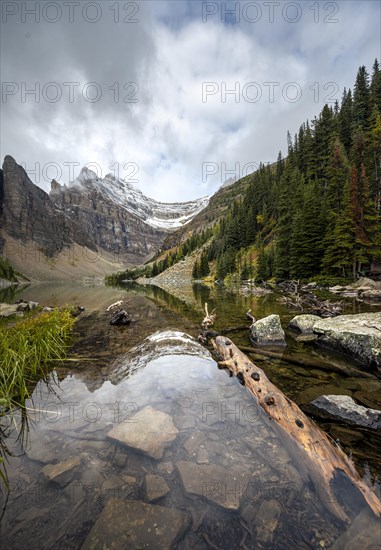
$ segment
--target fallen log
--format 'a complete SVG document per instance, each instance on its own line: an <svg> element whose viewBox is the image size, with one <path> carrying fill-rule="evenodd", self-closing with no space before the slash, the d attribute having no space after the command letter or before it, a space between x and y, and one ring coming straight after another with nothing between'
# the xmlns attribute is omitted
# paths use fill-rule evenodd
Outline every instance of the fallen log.
<svg viewBox="0 0 381 550"><path fill-rule="evenodd" d="M220 368L226 368L240 380L256 398L260 407L274 420L282 431L287 445L287 449L294 457L296 461L300 461L300 455L305 457L304 465L316 489L328 510L341 520L348 523L349 519L346 512L336 499L331 484L335 476L344 472L353 484L362 494L371 509L377 516L381 516L381 502L366 484L362 480L351 461L340 448L301 411L297 405L283 394L267 377L264 372L253 363L249 359L232 341L220 335L211 341L219 359L218 364Z"/></svg>

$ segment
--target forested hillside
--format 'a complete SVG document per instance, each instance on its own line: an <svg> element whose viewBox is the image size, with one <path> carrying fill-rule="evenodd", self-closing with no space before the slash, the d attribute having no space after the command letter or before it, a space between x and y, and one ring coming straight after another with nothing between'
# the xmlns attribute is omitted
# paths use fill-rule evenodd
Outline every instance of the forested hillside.
<svg viewBox="0 0 381 550"><path fill-rule="evenodd" d="M368 272L373 262L381 262L381 69L376 59L370 76L364 66L359 68L353 91L344 89L341 104L325 105L320 114L311 121L303 123L294 138L288 133L288 153L286 159L279 154L276 164L261 165L256 172L234 184L228 189L231 205L222 211L213 207L213 197L208 208L197 216L204 221L199 228L195 223L188 239L184 241L184 229L168 243L171 250L166 253L161 251L149 265L117 275L111 279L136 278L142 275L153 277L203 245L203 251L195 266L194 279L209 274L208 262L212 262L212 274L221 280L234 272L242 279L255 278L259 282L273 278L280 280L292 278L308 279L317 275L352 277L361 272ZM206 222L208 229L201 231Z"/></svg>
<svg viewBox="0 0 381 550"><path fill-rule="evenodd" d="M320 273L341 276L351 276L369 268L370 263L381 259L381 72L377 59L370 77L364 65L359 69L353 91L345 90L340 104L325 105L320 114L311 121L304 122L293 139L288 134L288 154L286 160L279 155L276 165L262 166L252 177L251 184L242 200L233 204L216 229L215 238L209 249L208 259L217 261L217 276L222 279L229 273L238 271L244 279L254 274L257 280L297 278L309 278Z"/></svg>

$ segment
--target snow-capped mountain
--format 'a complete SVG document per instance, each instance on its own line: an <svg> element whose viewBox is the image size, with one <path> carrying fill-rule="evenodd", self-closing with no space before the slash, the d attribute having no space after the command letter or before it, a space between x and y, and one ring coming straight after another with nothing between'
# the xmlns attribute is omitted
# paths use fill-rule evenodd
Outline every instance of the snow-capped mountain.
<svg viewBox="0 0 381 550"><path fill-rule="evenodd" d="M206 207L209 201L209 197L182 203L162 203L147 197L137 188L109 174L102 178L98 177L96 173L84 167L76 180L63 186L53 180L49 197L58 211L74 224L82 229L95 246L117 256L119 260L135 264L144 262L152 256L161 246L168 234L182 227L189 222L202 210Z"/></svg>
<svg viewBox="0 0 381 550"><path fill-rule="evenodd" d="M103 179L98 177L96 173L86 167L83 167L77 179L72 182L67 189L76 187L84 193L96 193L104 198L105 201L112 202L138 218L143 222L154 228L171 231L183 226L193 219L198 213L206 207L209 201L209 197L205 197L192 201L181 203L163 203L147 197L139 189L128 183L122 180L117 178L112 174L107 174Z"/></svg>
<svg viewBox="0 0 381 550"><path fill-rule="evenodd" d="M43 280L47 278L73 278L92 273L99 274L115 272L122 267L144 263L155 254L169 234L184 226L208 205L208 198L182 203L161 203L147 197L135 187L109 174L102 179L85 167L76 180L67 185L61 185L53 179L49 195L32 182L23 168L11 156L6 156L0 175L0 254L9 255L15 267L29 276ZM18 246L28 251L28 255L14 253Z"/></svg>

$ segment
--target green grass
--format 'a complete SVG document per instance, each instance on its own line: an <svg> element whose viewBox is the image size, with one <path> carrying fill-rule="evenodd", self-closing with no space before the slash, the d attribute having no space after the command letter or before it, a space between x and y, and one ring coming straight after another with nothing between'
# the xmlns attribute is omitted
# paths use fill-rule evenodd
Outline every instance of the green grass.
<svg viewBox="0 0 381 550"><path fill-rule="evenodd" d="M61 361L65 358L70 335L76 319L71 315L70 307L61 310L56 308L53 312L31 313L21 321L13 320L0 323L0 421L2 416L9 415L13 418L16 410L21 410L22 419L27 422L27 411L25 407L25 401L30 397L37 382L41 379L46 380L54 362ZM6 432L0 422L0 479L8 491L9 489L5 463L7 455L11 455L7 448L6 441Z"/></svg>
<svg viewBox="0 0 381 550"><path fill-rule="evenodd" d="M29 318L19 321L12 325L8 324L0 324L0 414L10 411L14 407L25 407L25 400L29 397L35 383L41 378L45 378L51 367L53 361L62 360L66 355L68 339L73 327L75 320L68 309L58 310L51 312L40 313Z"/></svg>

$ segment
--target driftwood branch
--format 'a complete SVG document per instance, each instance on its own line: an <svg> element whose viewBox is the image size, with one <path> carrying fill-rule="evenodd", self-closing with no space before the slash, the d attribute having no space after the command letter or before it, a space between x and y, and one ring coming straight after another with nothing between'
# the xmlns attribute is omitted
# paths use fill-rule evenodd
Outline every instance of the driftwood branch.
<svg viewBox="0 0 381 550"><path fill-rule="evenodd" d="M131 302L133 300L128 300L124 302L123 300L120 300L116 302L107 307L106 312L108 312L115 308L120 308L120 307L123 303L127 304Z"/></svg>
<svg viewBox="0 0 381 550"><path fill-rule="evenodd" d="M245 316L252 322L252 326L256 321L256 318L252 315L251 310L250 308L245 314Z"/></svg>
<svg viewBox="0 0 381 550"><path fill-rule="evenodd" d="M208 309L208 305L206 301L205 304L205 317L203 320L201 325L204 330L206 330L213 326L216 318L215 309L209 314Z"/></svg>
<svg viewBox="0 0 381 550"><path fill-rule="evenodd" d="M339 315L343 309L343 301L335 302L328 300L322 301L313 294L308 294L302 295L298 293L295 293L290 296L282 296L277 301L292 309L298 309L302 311L307 311L312 314L320 315L322 317L331 317Z"/></svg>
<svg viewBox="0 0 381 550"><path fill-rule="evenodd" d="M108 312L115 308L119 308L123 303L123 300L120 300L108 306L106 310Z"/></svg>
<svg viewBox="0 0 381 550"><path fill-rule="evenodd" d="M327 435L304 414L295 403L285 396L267 377L264 372L248 359L248 357L237 348L232 341L222 336L218 336L212 342L219 359L219 367L228 368L230 372L237 376L240 380L256 398L260 407L274 420L282 431L289 451L297 460L304 455L304 464L308 474L326 507L337 517L345 522L349 522L348 516L343 508L337 501L330 484L337 472L344 472L356 487L360 490L375 515L381 516L381 502L368 486L364 483L350 460L341 449L332 442Z"/></svg>

